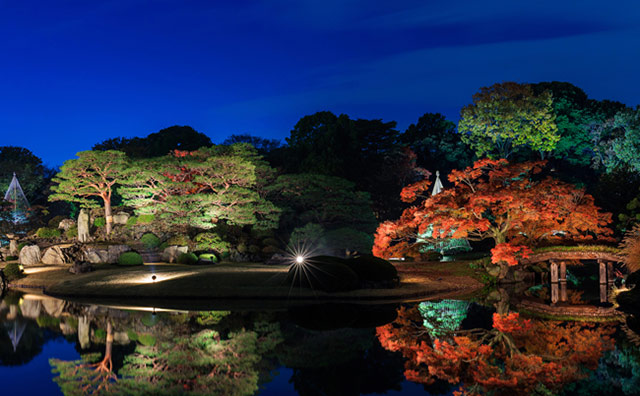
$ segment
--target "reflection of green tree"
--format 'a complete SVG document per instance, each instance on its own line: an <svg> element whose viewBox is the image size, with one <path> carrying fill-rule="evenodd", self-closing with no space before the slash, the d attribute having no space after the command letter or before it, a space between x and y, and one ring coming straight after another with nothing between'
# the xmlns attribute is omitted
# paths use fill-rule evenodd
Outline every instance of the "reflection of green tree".
<svg viewBox="0 0 640 396"><path fill-rule="evenodd" d="M107 327L104 358L98 362L100 354L94 353L84 355L82 361L64 361L57 359L51 359L50 362L54 373L59 373L58 377L53 380L58 384L65 395L74 395L101 394L110 393L113 389L116 383L117 378L113 370L112 356L113 338L113 328L111 322L107 322Z"/></svg>
<svg viewBox="0 0 640 396"><path fill-rule="evenodd" d="M565 395L590 395L595 394L603 396L606 395L636 395L640 386L640 352L638 348L628 343L618 343L614 350L605 352L599 363L598 369L591 374L588 378L573 384L568 385L563 391Z"/></svg>
<svg viewBox="0 0 640 396"><path fill-rule="evenodd" d="M256 332L244 331L229 334L228 339L223 339L219 333L213 330L204 330L191 336L179 337L171 342L164 342L157 346L138 346L133 354L126 358L121 373L123 377L118 383L120 392L124 394L143 394L170 395L187 393L200 394L251 395L258 389L258 373L254 366L260 359L258 352L258 337Z"/></svg>
<svg viewBox="0 0 640 396"><path fill-rule="evenodd" d="M439 338L443 336L452 335L455 331L459 330L463 321L467 316L467 311L470 304L468 301L456 300L443 300L439 302L426 301L419 304L418 309L424 320L423 325L427 330L432 339Z"/></svg>

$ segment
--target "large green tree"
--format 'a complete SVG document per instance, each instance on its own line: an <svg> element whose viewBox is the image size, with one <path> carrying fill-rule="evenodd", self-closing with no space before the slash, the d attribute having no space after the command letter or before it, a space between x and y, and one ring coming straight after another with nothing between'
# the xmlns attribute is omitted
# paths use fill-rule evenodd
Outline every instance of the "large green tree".
<svg viewBox="0 0 640 396"><path fill-rule="evenodd" d="M521 84L513 82L496 83L489 87L482 87L479 92L473 95L473 103L464 107L461 111L461 118L458 124L458 131L462 134L462 138L475 152L478 157L509 158L519 148L528 148L539 153L543 157L554 149L559 137L552 108L552 97L550 92L546 91L536 95L529 84Z"/></svg>
<svg viewBox="0 0 640 396"><path fill-rule="evenodd" d="M411 149L417 156L416 161L418 166L433 171L438 170L447 175L451 170L470 165L473 161L474 154L462 140L456 129L456 124L446 119L441 113L426 113L418 119L417 124L411 124L399 137L399 141Z"/></svg>
<svg viewBox="0 0 640 396"><path fill-rule="evenodd" d="M100 201L103 205L105 213L107 236L111 231L113 222L111 204L116 185L124 181L125 172L129 165L129 161L125 153L113 150L106 151L84 151L76 154L78 158L65 161L58 174L54 177L53 182L57 184L52 187L53 194L49 195L49 201L60 201L75 202L84 207L98 207Z"/></svg>
<svg viewBox="0 0 640 396"><path fill-rule="evenodd" d="M168 156L134 162L128 171L123 186L119 191L123 198L123 204L136 208L138 213L158 214L167 224L207 228L211 228L221 221L236 225L252 225L257 228L276 228L280 210L260 194L263 184L270 176L270 169L264 163L253 147L247 144L235 144L230 146L214 146L193 151L178 151Z"/></svg>
<svg viewBox="0 0 640 396"><path fill-rule="evenodd" d="M592 131L592 136L595 146L595 165L604 167L608 173L620 168L625 168L636 173L640 173L640 108L634 110L622 111L618 113L612 118L593 126Z"/></svg>

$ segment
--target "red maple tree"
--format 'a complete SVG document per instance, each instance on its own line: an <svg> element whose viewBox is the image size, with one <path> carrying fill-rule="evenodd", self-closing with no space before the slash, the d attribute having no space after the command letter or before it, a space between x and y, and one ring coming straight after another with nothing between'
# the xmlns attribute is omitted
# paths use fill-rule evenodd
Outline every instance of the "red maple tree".
<svg viewBox="0 0 640 396"><path fill-rule="evenodd" d="M429 186L428 182L422 181L406 187L401 196L407 202L418 202L414 206L406 208L399 220L381 223L375 235L374 255L387 258L399 255L419 256L417 239L431 228L433 240L444 238L465 238L472 241L491 239L495 241L494 262L504 267L518 264L518 259L526 257L531 252L528 248L549 240L587 240L597 238L610 238L612 231L605 226L611 222L611 214L599 212L592 196L571 185L541 174L546 161L511 163L504 159L496 160L484 159L463 170L454 170L447 179L455 185L434 196L423 195Z"/></svg>
<svg viewBox="0 0 640 396"><path fill-rule="evenodd" d="M603 352L613 348L612 334L615 330L612 326L573 322L564 322L524 319L517 313L493 314L493 330L480 329L461 331L448 339L435 339L431 341L421 325L421 318L416 308L399 308L397 320L377 329L377 336L382 346L391 351L398 351L407 359L405 365L405 377L412 382L431 384L437 379L463 385L456 394L477 395L489 393L499 395L529 394L542 388L552 392L557 391L566 384L589 376L589 371L596 368Z"/></svg>

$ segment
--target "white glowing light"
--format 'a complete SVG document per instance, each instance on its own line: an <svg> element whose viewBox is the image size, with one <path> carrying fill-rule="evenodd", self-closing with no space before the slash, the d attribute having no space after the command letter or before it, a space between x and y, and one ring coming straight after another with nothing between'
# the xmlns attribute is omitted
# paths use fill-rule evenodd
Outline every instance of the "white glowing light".
<svg viewBox="0 0 640 396"><path fill-rule="evenodd" d="M297 264L301 264L304 263L305 260L303 256L298 255L295 260Z"/></svg>

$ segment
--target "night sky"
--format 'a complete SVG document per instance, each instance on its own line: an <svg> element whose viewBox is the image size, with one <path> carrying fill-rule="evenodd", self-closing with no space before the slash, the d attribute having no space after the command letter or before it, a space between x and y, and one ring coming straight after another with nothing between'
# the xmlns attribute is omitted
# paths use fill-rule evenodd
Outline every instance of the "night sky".
<svg viewBox="0 0 640 396"><path fill-rule="evenodd" d="M640 104L640 3L636 1L534 1L462 1L284 0L268 1L56 1L0 1L0 127L2 144L27 147L52 167L107 138L141 136L172 125L190 125L219 143L230 134L241 133L283 139L301 116L324 110L348 114L354 118L378 118L398 121L401 130L425 112L440 112L457 122L458 112L480 87L503 81L568 81L584 89L591 98L618 100L632 106Z"/></svg>

